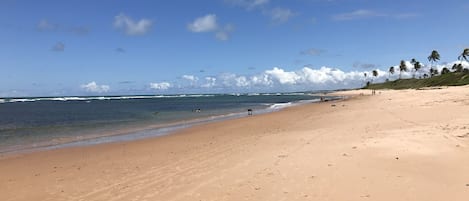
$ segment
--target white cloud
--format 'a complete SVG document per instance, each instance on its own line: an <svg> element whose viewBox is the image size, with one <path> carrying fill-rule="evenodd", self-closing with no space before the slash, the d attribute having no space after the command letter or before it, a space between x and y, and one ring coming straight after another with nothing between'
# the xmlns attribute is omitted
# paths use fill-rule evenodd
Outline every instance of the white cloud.
<svg viewBox="0 0 469 201"><path fill-rule="evenodd" d="M281 8L275 8L267 12L263 12L266 14L271 17L271 18L274 23L278 23L278 24L287 22L289 19L296 15L294 12L289 9Z"/></svg>
<svg viewBox="0 0 469 201"><path fill-rule="evenodd" d="M449 64L448 62L447 67L450 67L451 70L451 67L455 64L462 64L464 68L469 68L469 62L465 61L455 61L450 63Z"/></svg>
<svg viewBox="0 0 469 201"><path fill-rule="evenodd" d="M287 72L282 69L275 67L271 70L264 71L266 72L264 73L270 76L275 80L276 80L282 84L296 84L297 82L300 78L295 72Z"/></svg>
<svg viewBox="0 0 469 201"><path fill-rule="evenodd" d="M171 86L171 84L167 82L162 82L158 83L150 83L150 87L151 89L162 90L166 90L170 88Z"/></svg>
<svg viewBox="0 0 469 201"><path fill-rule="evenodd" d="M197 18L191 23L187 25L187 27L190 31L195 32L209 32L217 30L218 26L217 23L216 15L212 14L208 14L208 15L201 17Z"/></svg>
<svg viewBox="0 0 469 201"><path fill-rule="evenodd" d="M226 0L224 1L235 5L244 7L249 10L252 9L263 6L269 3L271 1L269 0Z"/></svg>
<svg viewBox="0 0 469 201"><path fill-rule="evenodd" d="M152 20L146 19L141 19L137 21L134 21L133 19L122 13L114 17L114 27L118 29L123 31L125 34L130 35L143 35L147 33L151 28L153 24Z"/></svg>
<svg viewBox="0 0 469 201"><path fill-rule="evenodd" d="M190 81L198 81L198 77L197 77L193 75L183 75L182 78Z"/></svg>
<svg viewBox="0 0 469 201"><path fill-rule="evenodd" d="M251 85L256 86L271 86L273 83L272 79L267 74L263 73L263 74L252 76L250 79Z"/></svg>
<svg viewBox="0 0 469 201"><path fill-rule="evenodd" d="M205 77L205 79L206 83L202 85L201 86L205 88L211 88L215 86L216 84L217 79L214 77Z"/></svg>
<svg viewBox="0 0 469 201"><path fill-rule="evenodd" d="M212 14L208 14L208 15L201 17L197 18L191 23L187 25L188 30L192 32L198 33L207 32L215 32L215 38L222 41L225 41L229 39L231 34L234 30L234 26L231 24L226 24L225 26L221 27L217 24L217 20L216 15Z"/></svg>
<svg viewBox="0 0 469 201"><path fill-rule="evenodd" d="M184 75L183 74L182 79L189 81L189 82L191 86L195 86L197 83L199 79L197 76L191 75Z"/></svg>
<svg viewBox="0 0 469 201"><path fill-rule="evenodd" d="M246 80L243 79L244 76L237 77L237 80L244 81L241 83L248 83L241 86L245 88L248 87L258 87L258 89L270 89L270 91L278 91L282 89L297 90L326 89L348 88L359 87L363 86L365 82L364 72L371 76L371 71L355 71L345 72L339 69L327 67L323 67L316 69L309 67L304 67L295 71L288 71L278 67L274 67L273 69L267 70L256 76L246 77ZM378 81L385 81L387 73L378 69L378 76L373 80ZM240 86L239 84L235 86Z"/></svg>
<svg viewBox="0 0 469 201"><path fill-rule="evenodd" d="M63 52L65 49L65 44L61 42L57 42L51 49L52 51L59 52Z"/></svg>
<svg viewBox="0 0 469 201"><path fill-rule="evenodd" d="M237 88L238 87L246 87L250 85L250 83L248 79L244 76L239 76L241 77L236 77L235 79Z"/></svg>
<svg viewBox="0 0 469 201"><path fill-rule="evenodd" d="M357 87L363 86L367 80L371 80L370 76L366 81L363 75L365 72L369 75L371 75L371 71L357 71L345 72L338 69L327 67L323 67L316 69L310 67L306 67L293 71L288 71L279 67L275 67L254 75L238 75L231 73L225 73L214 77L212 76L203 78L205 82L193 84L190 85L190 89L204 89L209 91L213 90L234 91L282 91L301 90L324 89L331 89ZM379 76L372 79L385 81L384 80L387 75L384 71L379 71ZM193 78L189 76L184 76L189 80L193 80ZM181 85L181 88L186 87Z"/></svg>
<svg viewBox="0 0 469 201"><path fill-rule="evenodd" d="M98 85L95 81L89 82L91 83L81 85L80 87L88 92L99 93L104 93L109 91L110 89L111 88L107 85Z"/></svg>
<svg viewBox="0 0 469 201"><path fill-rule="evenodd" d="M351 12L334 15L332 17L333 20L341 21L352 20L364 19L368 18L381 17L389 17L397 19L405 19L412 18L420 16L420 14L418 13L387 13L379 12L371 10L364 9L360 9Z"/></svg>
<svg viewBox="0 0 469 201"><path fill-rule="evenodd" d="M352 12L339 14L333 16L333 19L338 21L351 20L361 19L373 17L378 17L387 16L384 14L380 13L370 10L363 9L359 9Z"/></svg>
<svg viewBox="0 0 469 201"><path fill-rule="evenodd" d="M363 87L368 81L373 82L383 82L387 79L394 80L399 78L399 73L402 78L421 77L429 71L429 66L424 65L420 71L416 72L410 69L413 65L408 61L405 61L408 71L401 74L398 65L394 66L396 70L392 76L387 70L371 69L344 71L340 69L324 66L319 68L315 68L308 66L293 70L287 70L280 67L274 67L252 75L239 75L232 73L225 73L214 76L208 76L201 79L193 75L183 75L182 78L189 81L178 86L178 90L184 90L206 92L212 92L216 91L221 92L269 92L292 91L300 91L330 89L351 88ZM165 90L172 87L171 83L164 82L160 83L151 83L151 89ZM460 60L446 64L434 66L441 72L442 68L446 67L450 69L455 64L459 64ZM372 76L372 70L378 70L378 76ZM469 63L464 61L463 66L469 69ZM366 72L367 77L363 76Z"/></svg>

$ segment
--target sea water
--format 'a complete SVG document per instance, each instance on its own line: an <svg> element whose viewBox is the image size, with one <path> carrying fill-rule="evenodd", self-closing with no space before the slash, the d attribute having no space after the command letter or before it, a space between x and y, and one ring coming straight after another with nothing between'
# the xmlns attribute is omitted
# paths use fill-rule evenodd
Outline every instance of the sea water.
<svg viewBox="0 0 469 201"><path fill-rule="evenodd" d="M0 153L68 146L96 144L102 143L137 139L167 134L175 130L202 123L245 116L247 115L247 109L252 109L257 114L273 111L296 104L319 101L319 97L311 93L278 93L274 94L223 94L183 95L139 96L70 97L44 97L22 98L0 98Z"/></svg>

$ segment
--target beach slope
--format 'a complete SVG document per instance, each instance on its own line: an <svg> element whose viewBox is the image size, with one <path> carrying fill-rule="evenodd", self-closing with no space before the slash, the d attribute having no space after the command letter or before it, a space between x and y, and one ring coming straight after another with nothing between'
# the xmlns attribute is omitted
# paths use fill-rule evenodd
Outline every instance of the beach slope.
<svg viewBox="0 0 469 201"><path fill-rule="evenodd" d="M0 201L31 200L126 200L192 200L236 201L243 200L381 200L385 201L406 200L418 201L465 200L469 199L469 86L438 89L419 90L379 91L372 97L370 91L345 91L337 94L354 96L344 101L309 104L288 108L278 112L206 124L179 131L175 134L149 139L84 147L75 147L24 154L3 156L0 160Z"/></svg>

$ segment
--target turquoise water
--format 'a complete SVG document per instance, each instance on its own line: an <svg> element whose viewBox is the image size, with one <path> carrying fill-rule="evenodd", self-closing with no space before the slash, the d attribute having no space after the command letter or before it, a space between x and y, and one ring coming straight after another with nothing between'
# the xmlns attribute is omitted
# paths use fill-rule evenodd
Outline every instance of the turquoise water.
<svg viewBox="0 0 469 201"><path fill-rule="evenodd" d="M274 111L294 104L317 101L319 97L308 93L295 93L293 94L232 94L218 95L214 94L202 95L147 96L119 96L97 97L61 97L29 98L0 98L0 153L33 149L92 144L135 139L166 134L177 129L211 121L247 116L247 109L253 109L255 114Z"/></svg>

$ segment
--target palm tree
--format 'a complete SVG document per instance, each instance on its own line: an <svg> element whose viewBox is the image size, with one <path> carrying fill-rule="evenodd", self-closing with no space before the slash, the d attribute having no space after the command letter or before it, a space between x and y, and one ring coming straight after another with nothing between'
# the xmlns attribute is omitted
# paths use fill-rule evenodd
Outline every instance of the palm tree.
<svg viewBox="0 0 469 201"><path fill-rule="evenodd" d="M378 75L378 71L377 70L373 70L372 73L373 77L375 77L375 79ZM372 81L373 83L373 80Z"/></svg>
<svg viewBox="0 0 469 201"><path fill-rule="evenodd" d="M462 55L458 56L458 60L460 60L460 63L461 65L463 60L468 61L469 61L469 48L465 48L461 54Z"/></svg>
<svg viewBox="0 0 469 201"><path fill-rule="evenodd" d="M388 80L390 76L390 75L395 73L395 70L394 66L392 66L389 68L389 72L390 74L388 76Z"/></svg>
<svg viewBox="0 0 469 201"><path fill-rule="evenodd" d="M367 84L367 73L366 72L362 75L364 75L364 80L366 86Z"/></svg>
<svg viewBox="0 0 469 201"><path fill-rule="evenodd" d="M460 64L462 63L458 64L457 68L458 72L463 72L465 70L462 64Z"/></svg>
<svg viewBox="0 0 469 201"><path fill-rule="evenodd" d="M400 74L399 75L399 79L401 79L401 75L403 71L406 72L407 71L407 67L404 60L401 60L399 67Z"/></svg>
<svg viewBox="0 0 469 201"><path fill-rule="evenodd" d="M452 68L450 69L456 72L457 70L457 64L453 64Z"/></svg>
<svg viewBox="0 0 469 201"><path fill-rule="evenodd" d="M438 51L434 50L431 53L431 55L427 57L429 61L430 61L432 65L431 66L431 71L430 73L432 77L433 75L433 73L431 73L435 62L439 62L437 61L440 60L440 53L439 55Z"/></svg>
<svg viewBox="0 0 469 201"><path fill-rule="evenodd" d="M451 69L452 70L455 72L462 72L464 69L461 63L457 64L453 64L453 65Z"/></svg>
<svg viewBox="0 0 469 201"><path fill-rule="evenodd" d="M415 77L415 73L419 71L419 68L420 70L422 66L420 62L419 61L415 61L414 65L413 63L415 71L413 75L413 77Z"/></svg>
<svg viewBox="0 0 469 201"><path fill-rule="evenodd" d="M448 68L444 67L441 72L442 75L445 74L449 73L450 71Z"/></svg>
<svg viewBox="0 0 469 201"><path fill-rule="evenodd" d="M432 67L430 70L430 76L433 77L433 76L438 75L439 71L438 73L438 69L433 69Z"/></svg>

